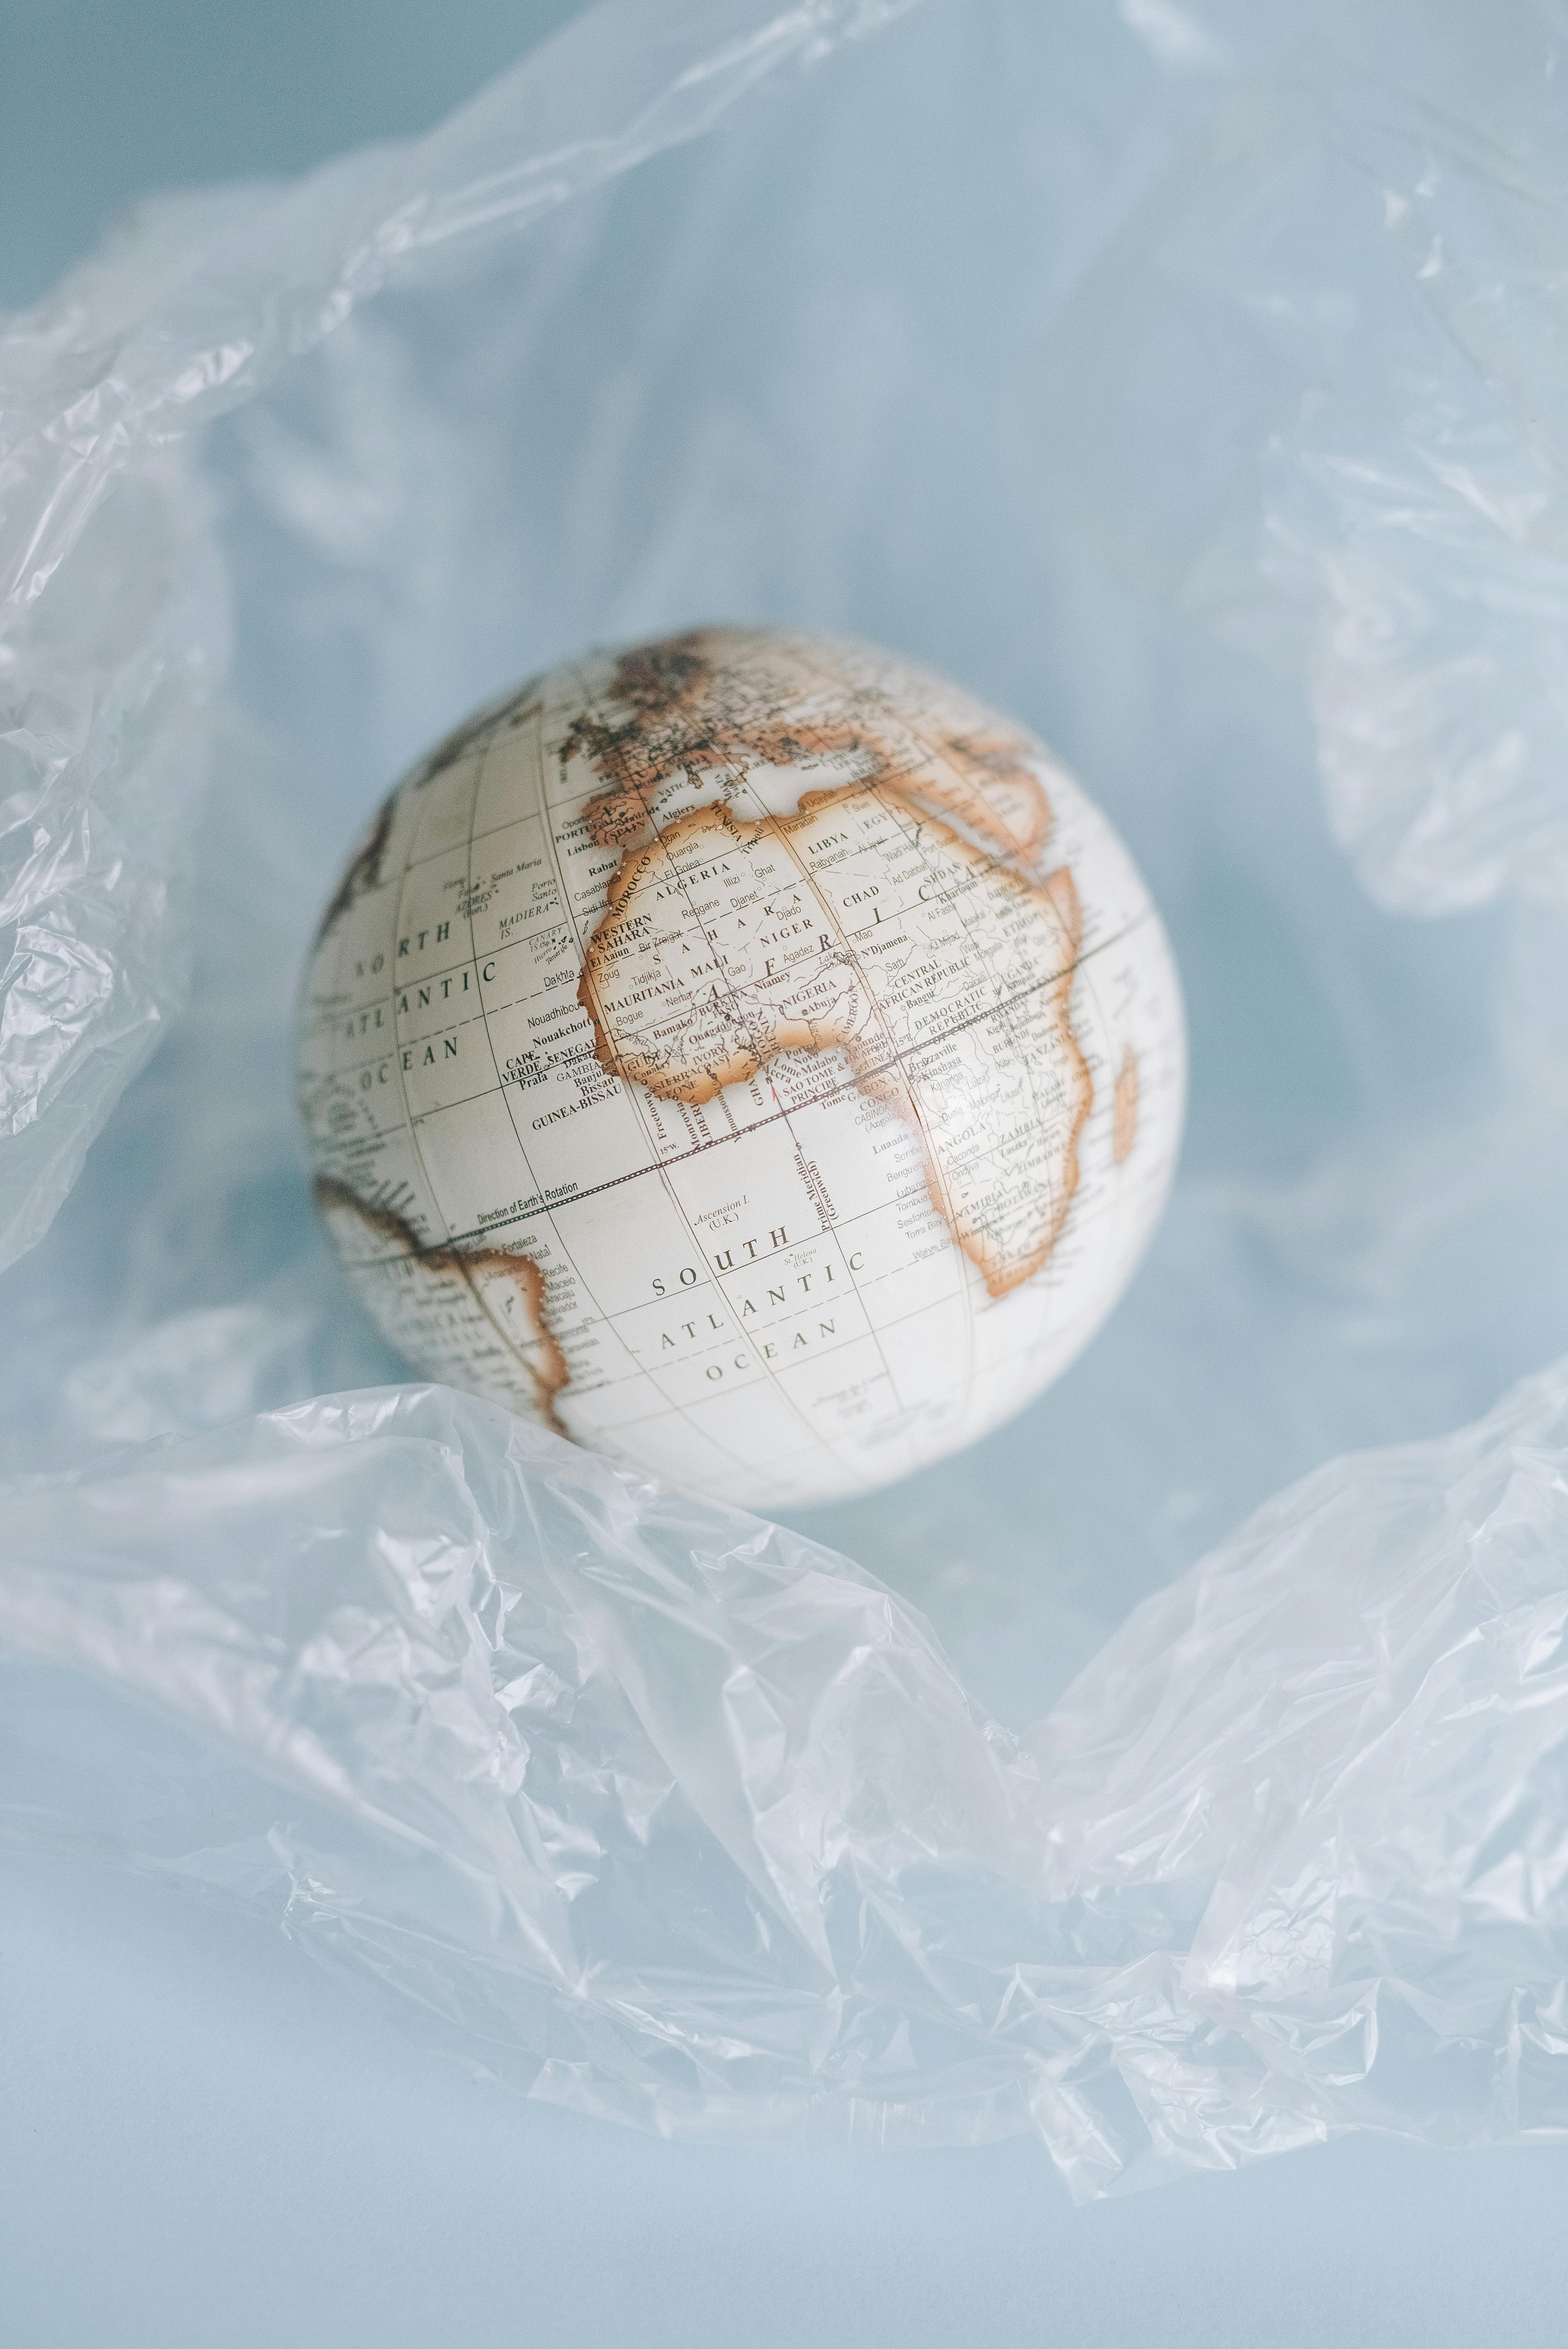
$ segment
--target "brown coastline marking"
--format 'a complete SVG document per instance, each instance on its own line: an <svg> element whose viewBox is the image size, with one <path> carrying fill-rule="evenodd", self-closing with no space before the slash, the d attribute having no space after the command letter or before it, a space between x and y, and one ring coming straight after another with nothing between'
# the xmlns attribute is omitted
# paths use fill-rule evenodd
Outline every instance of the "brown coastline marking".
<svg viewBox="0 0 1568 2349"><path fill-rule="evenodd" d="M902 748L861 715L792 722L758 714L758 700L821 702L824 685L810 646L751 629L698 628L621 655L604 698L630 713L615 726L583 712L562 741L561 762L585 756L608 787L586 802L583 814L594 843L621 854L603 915L586 949L577 999L592 1018L600 1065L661 1095L698 1105L783 1050L844 1049L859 1089L892 1108L919 1135L931 1203L960 1247L982 1270L991 1295L999 1297L1042 1268L1058 1239L1079 1180L1078 1143L1093 1102L1092 1078L1070 1020L1070 997L1082 924L1076 887L1068 867L1037 877L1054 813L1031 762L1034 744L1005 730L957 731L908 725L874 685L861 688L872 713L883 708L903 739ZM1047 1007L1067 1061L1072 1103L1059 1187L1039 1243L1011 1260L999 1257L987 1235L955 1208L912 1089L854 1038L817 1021L774 1019L770 1031L718 1067L679 1073L614 1048L604 997L603 968L652 855L665 858L700 825L720 823L737 843L771 833L782 842L830 806L863 796L914 812L954 856L979 865L989 886L1025 891L1048 913L1061 936L1063 972L1048 991ZM717 768L798 768L826 758L861 763L853 781L800 794L795 817L733 818L723 801L688 811L661 830L654 812L658 792L682 773L694 784ZM910 745L925 754L913 770L907 762ZM872 1005L882 1007L862 971Z"/></svg>
<svg viewBox="0 0 1568 2349"><path fill-rule="evenodd" d="M555 1433L569 1434L555 1408L556 1399L571 1381L568 1363L546 1317L544 1276L532 1257L500 1248L469 1250L450 1247L425 1247L412 1226L394 1210L368 1203L336 1177L318 1175L314 1185L317 1206L329 1222L334 1214L346 1215L388 1242L396 1254L381 1262L407 1259L436 1279L455 1279L532 1383L534 1409ZM477 1283L487 1275L509 1280L516 1289L531 1338L526 1352L492 1315ZM386 1332L397 1343L395 1326Z"/></svg>
<svg viewBox="0 0 1568 2349"><path fill-rule="evenodd" d="M616 727L583 712L568 731L558 753L563 766L574 754L587 758L608 787L587 802L583 812L594 844L624 851L655 830L654 800L659 790L682 772L692 780L723 766L796 769L817 759L857 759L866 763L852 781L830 792L803 793L798 802L801 814L843 792L872 786L897 792L975 832L1001 855L1031 864L1044 849L1054 822L1048 799L1031 766L1027 739L996 730L916 737L927 755L919 771L910 772L873 724L859 717L799 721L758 717L758 678L771 681L779 698L821 696L807 657L764 632L704 627L620 655L604 698L633 713ZM724 653L753 682L735 692L718 658Z"/></svg>
<svg viewBox="0 0 1568 2349"><path fill-rule="evenodd" d="M1092 1079L1069 1019L1069 1002L1081 936L1081 911L1070 871L1064 865L1038 884L989 856L962 833L928 812L922 815L924 833L959 864L971 866L991 889L1031 901L1046 914L1060 942L1060 972L1047 989L1046 1005L1068 1063L1073 1105L1062 1157L1064 1173L1041 1235L1033 1247L1012 1257L1000 1257L985 1229L968 1220L953 1199L911 1086L855 1033L822 1020L772 1017L765 1033L753 1030L746 1044L717 1065L670 1067L615 1045L606 996L608 977L640 886L652 871L663 879L677 851L703 832L713 831L726 846L806 833L826 810L853 799L875 802L893 814L908 811L908 794L859 782L802 796L796 817L738 818L722 802L688 810L645 845L627 851L609 886L607 909L588 942L577 999L593 1023L596 1056L607 1071L666 1099L699 1107L728 1084L747 1080L781 1051L843 1050L859 1090L892 1109L913 1128L922 1143L928 1195L958 1247L980 1268L991 1296L1000 1298L1043 1268L1059 1237L1079 1180L1078 1142L1092 1104ZM871 1002L882 1009L876 991L861 973Z"/></svg>
<svg viewBox="0 0 1568 2349"><path fill-rule="evenodd" d="M1113 1164L1120 1166L1130 1155L1136 1141L1140 1100L1139 1062L1130 1044L1125 1048L1122 1062L1115 1084L1113 1097Z"/></svg>

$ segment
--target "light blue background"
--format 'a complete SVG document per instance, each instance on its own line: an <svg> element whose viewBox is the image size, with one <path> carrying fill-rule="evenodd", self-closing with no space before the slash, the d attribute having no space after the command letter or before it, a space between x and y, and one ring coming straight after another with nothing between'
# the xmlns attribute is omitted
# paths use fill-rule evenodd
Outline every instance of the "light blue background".
<svg viewBox="0 0 1568 2349"><path fill-rule="evenodd" d="M82 1862L7 1862L0 1936L0 2317L16 2349L315 2349L315 2344L673 2349L1062 2344L1064 2349L1293 2349L1324 2344L1562 2344L1568 2301L1568 2152L1439 2157L1359 2142L1075 2211L1037 2149L1020 2143L965 2154L837 2157L675 2147L521 2103L453 2075L261 1925Z"/></svg>
<svg viewBox="0 0 1568 2349"><path fill-rule="evenodd" d="M1075 2213L1037 2149L1020 2145L966 2156L838 2158L676 2149L512 2102L418 2052L365 1997L321 1978L267 1926L86 1861L8 1857L0 1874L0 2334L24 2344L211 2344L349 2343L1061 2343L1562 2342L1568 2328L1568 2153L1445 2158L1358 2143ZM355 141L419 129L570 11L474 0L421 8L366 0L246 8L167 0L13 2L0 9L0 300L34 299L116 209L148 187L239 173L293 171Z"/></svg>

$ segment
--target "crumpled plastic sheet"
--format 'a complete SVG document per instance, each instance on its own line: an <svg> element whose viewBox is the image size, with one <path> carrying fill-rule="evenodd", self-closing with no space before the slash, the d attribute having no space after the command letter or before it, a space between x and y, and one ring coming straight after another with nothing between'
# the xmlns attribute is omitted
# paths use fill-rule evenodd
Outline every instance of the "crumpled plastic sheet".
<svg viewBox="0 0 1568 2349"><path fill-rule="evenodd" d="M1041 463L1064 477L1087 526L1113 538L1188 612L1307 682L1332 823L1368 888L1391 908L1430 915L1485 903L1505 889L1561 905L1568 895L1568 712L1561 685L1568 640L1568 433L1560 287L1568 255L1568 171L1557 70L1563 24L1555 8L1511 0L1482 11L1382 0L1369 9L1323 8L1275 72L1232 93L1068 304L1035 383L1057 429L1040 438ZM1176 495L1150 502L1129 435L1160 429L1159 409L1191 426L1187 481Z"/></svg>
<svg viewBox="0 0 1568 2349"><path fill-rule="evenodd" d="M765 0L681 0L654 16L635 0L609 0L418 143L352 155L294 184L159 201L36 311L9 321L0 337L5 410L0 440L0 679L8 707L0 746L0 939L10 934L0 998L0 1268L39 1238L78 1172L88 1146L184 995L190 934L188 846L212 750L209 700L228 657L226 599L188 458L191 436L341 326L359 302L454 248L463 254L701 129L750 87L890 23L913 0L808 0L782 11ZM88 544L63 575L64 559L89 530Z"/></svg>
<svg viewBox="0 0 1568 2349"><path fill-rule="evenodd" d="M1033 2127L1078 2195L1186 2163L1229 2164L1363 2126L1454 2145L1568 2132L1568 1362L1561 1362L1456 1437L1336 1462L1274 1500L1200 1567L1140 1607L1041 1724L1017 1739L973 1703L922 1618L848 1560L779 1527L672 1492L444 1388L346 1393L4 1491L0 1634L21 1651L88 1667L217 1739L385 1844L368 1869L341 1840L271 1838L293 1931L391 1982L456 2024L539 2095L680 2135L779 2132L875 2144L971 2141ZM195 1750L160 1781L165 1843L182 1804L199 1837L211 1834L207 1758ZM207 1845L198 1873L235 1872Z"/></svg>
<svg viewBox="0 0 1568 2349"><path fill-rule="evenodd" d="M1563 2127L1562 1495L1568 1286L1568 977L1562 284L1567 99L1547 0L880 5L601 5L418 145L347 158L293 186L202 191L147 205L36 314L0 323L0 1833L219 1886L367 1979L461 2059L544 2095L676 2133L940 2143L1034 2128L1080 2194L1367 2127L1440 2144L1546 2135ZM309 929L367 805L464 709L579 647L718 616L853 629L953 673L1053 740L1132 845L1172 933L1193 1025L1186 1164L1147 1268L1094 1349L1009 1430L889 1494L770 1529L633 1480L469 1401L406 1386L318 1240L294 1135L289 1011Z"/></svg>

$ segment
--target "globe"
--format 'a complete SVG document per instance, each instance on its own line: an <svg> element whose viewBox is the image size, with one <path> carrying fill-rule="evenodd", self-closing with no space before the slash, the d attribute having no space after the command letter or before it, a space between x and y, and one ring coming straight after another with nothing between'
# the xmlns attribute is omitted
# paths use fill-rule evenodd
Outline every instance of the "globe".
<svg viewBox="0 0 1568 2349"><path fill-rule="evenodd" d="M416 1369L714 1495L773 1511L872 1490L969 1444L1018 1411L1074 1358L1121 1294L1161 1211L1179 1143L1186 1078L1181 989L1160 917L1113 829L1037 739L952 685L877 649L806 634L716 626L575 660L528 683L462 725L392 790L328 905L301 990L298 1092L318 1204L352 1284L386 1336Z"/></svg>

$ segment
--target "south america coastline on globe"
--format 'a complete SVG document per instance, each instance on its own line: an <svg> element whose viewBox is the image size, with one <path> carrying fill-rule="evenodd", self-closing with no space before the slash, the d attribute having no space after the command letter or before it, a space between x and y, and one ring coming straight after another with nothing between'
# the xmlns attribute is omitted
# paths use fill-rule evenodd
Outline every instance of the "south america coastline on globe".
<svg viewBox="0 0 1568 2349"><path fill-rule="evenodd" d="M299 1098L323 1215L352 1280L385 1333L417 1368L722 1497L775 1509L867 1491L974 1440L1021 1407L1077 1354L1122 1290L1163 1204L1179 1142L1186 1072L1181 993L1159 916L1111 827L1037 740L950 685L864 646L772 631L712 628L564 666L479 715L412 771L385 803L325 914L305 982L299 1029Z"/></svg>

